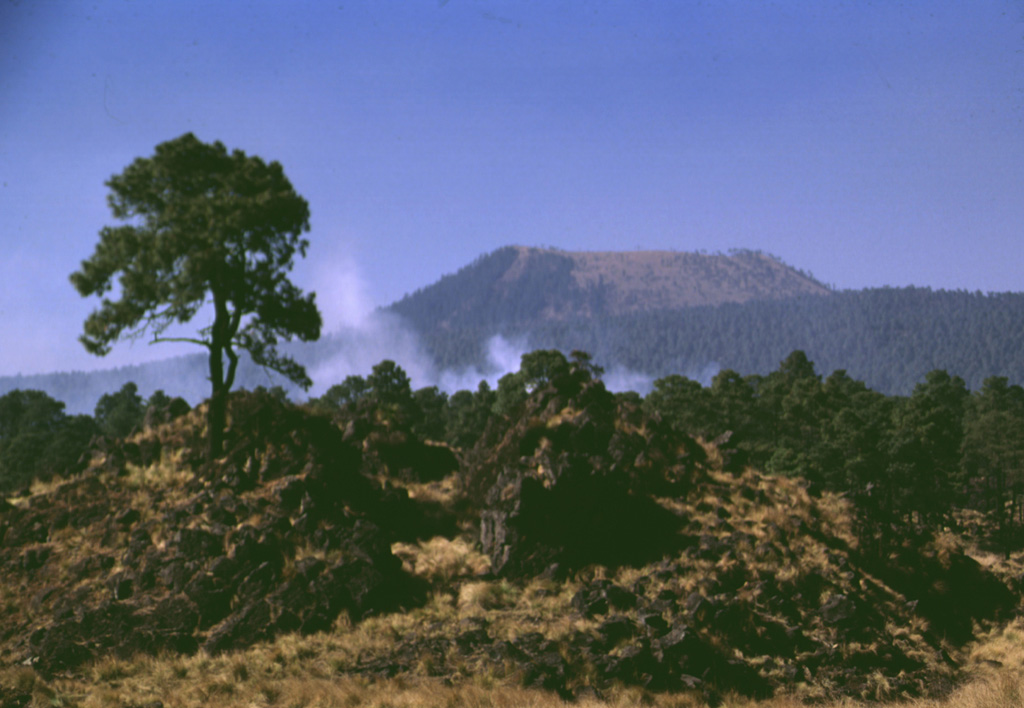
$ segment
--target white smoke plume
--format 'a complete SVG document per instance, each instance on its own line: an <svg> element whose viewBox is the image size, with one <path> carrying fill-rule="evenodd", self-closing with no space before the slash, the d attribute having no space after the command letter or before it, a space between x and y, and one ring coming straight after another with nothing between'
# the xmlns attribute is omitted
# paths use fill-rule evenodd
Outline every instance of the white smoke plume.
<svg viewBox="0 0 1024 708"><path fill-rule="evenodd" d="M362 318L361 325L342 327L328 337L337 345L336 350L325 360L310 368L310 373L315 383L310 392L311 397L321 395L331 386L341 382L349 375L368 376L373 366L385 359L393 360L408 374L413 389L434 386L449 394L464 389L475 391L481 382L486 380L492 388L496 388L498 380L507 373L518 371L522 355L530 351L525 341L510 341L499 335L491 337L486 346L487 360L483 368L449 369L438 371L421 345L415 332L398 317L383 311L375 311Z"/></svg>
<svg viewBox="0 0 1024 708"><path fill-rule="evenodd" d="M685 375L689 378L698 382L705 388L711 386L713 380L722 369L718 362L713 361L698 369L692 369Z"/></svg>
<svg viewBox="0 0 1024 708"><path fill-rule="evenodd" d="M465 389L475 392L481 381L487 381L493 390L502 376L519 370L522 356L534 349L525 338L510 339L495 334L486 343L486 362L479 368L474 366L459 370L437 370L412 327L395 315L373 307L365 282L354 261L341 257L315 271L317 302L324 317L326 337L319 349L323 354L307 367L315 384L308 395L318 396L350 375L367 376L375 365L385 359L395 361L409 376L413 389L434 386L449 394ZM602 377L610 391L634 391L644 396L651 390L655 377L614 364ZM718 369L717 364L686 374L707 386Z"/></svg>
<svg viewBox="0 0 1024 708"><path fill-rule="evenodd" d="M627 369L619 364L604 372L602 378L608 390L615 392L634 391L645 397L653 387L654 377Z"/></svg>
<svg viewBox="0 0 1024 708"><path fill-rule="evenodd" d="M483 370L472 367L461 371L449 370L441 372L437 379L438 388L450 394L463 389L475 391L480 382L486 380L492 389L496 388L499 379L505 375L519 370L522 356L531 350L525 340L508 340L500 335L493 335L486 344L487 360Z"/></svg>
<svg viewBox="0 0 1024 708"><path fill-rule="evenodd" d="M315 384L309 392L311 396L321 395L331 386L342 382L349 375L367 376L375 365L386 359L394 360L409 376L414 388L433 385L436 378L429 356L424 352L415 333L394 315L380 311L375 311L361 318L360 324L340 327L327 336L327 343L333 351L324 359L309 367L309 373Z"/></svg>

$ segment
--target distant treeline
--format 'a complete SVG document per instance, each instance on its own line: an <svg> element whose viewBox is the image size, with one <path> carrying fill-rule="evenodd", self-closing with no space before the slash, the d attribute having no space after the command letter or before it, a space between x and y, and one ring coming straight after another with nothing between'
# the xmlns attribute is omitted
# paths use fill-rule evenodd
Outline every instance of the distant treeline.
<svg viewBox="0 0 1024 708"><path fill-rule="evenodd" d="M886 288L836 292L827 296L811 296L597 318L585 317L529 321L478 310L458 327L440 327L428 317L410 320L439 369L484 365L486 340L496 334L525 340L531 348L590 351L597 360L657 377L679 372L696 371L715 365L719 368L766 374L791 351L802 350L825 371L842 369L881 393L907 395L933 369L956 371L971 390L979 390L987 377L1004 376L1012 383L1024 383L1024 293L988 294L918 288Z"/></svg>
<svg viewBox="0 0 1024 708"><path fill-rule="evenodd" d="M67 413L64 402L56 400L42 391L30 389L15 389L0 396L0 493L18 492L31 484L33 480L49 480L52 476L73 474L86 466L89 447L99 436L122 438L146 424L166 421L188 411L191 407L181 398L171 398L159 389L144 400L134 382L127 382L120 389L100 396L91 415Z"/></svg>
<svg viewBox="0 0 1024 708"><path fill-rule="evenodd" d="M119 389L129 382L133 383L141 395L148 397L158 389L173 388L176 394L192 402L199 402L210 395L210 385L206 378L208 374L208 364L205 356L197 354L171 358L151 363L90 371L55 372L43 374L0 376L0 395L17 390L33 390L44 391L51 397L65 404L68 414L90 414L101 397Z"/></svg>
<svg viewBox="0 0 1024 708"><path fill-rule="evenodd" d="M135 385L140 395L148 397L160 389L173 389L176 395L193 404L199 403L210 396L209 367L206 355L196 354L174 357L150 363L91 371L56 372L45 374L21 375L0 377L0 395L17 390L38 390L65 404L67 413L90 414L101 397L119 389L129 382ZM284 379L253 364L244 353L239 366L238 379L240 386L250 388L279 385ZM291 385L292 392L298 389Z"/></svg>
<svg viewBox="0 0 1024 708"><path fill-rule="evenodd" d="M987 377L1003 376L1012 384L1024 384L1024 293L988 294L915 288L887 288L837 292L827 295L645 312L616 316L545 319L530 308L537 304L513 298L462 308L455 301L463 272L439 281L446 289L431 291L431 301L403 300L384 312L399 315L436 371L488 370L488 340L499 334L530 349L586 350L610 369L621 367L655 378L674 374L727 369L766 375L791 351L801 350L824 371L843 370L882 394L907 395L935 368L957 373L971 390L979 390ZM97 371L0 377L0 395L15 389L41 390L66 404L70 413L89 413L100 396L133 381L144 396L173 382L176 392L194 405L209 396L208 369L205 357L199 354L142 365ZM367 359L356 350L372 345L382 359L390 347L410 349L411 334L403 341L395 318L380 317L389 324L379 332L327 337L318 342L287 344L283 349L312 370L336 357L353 362ZM282 381L244 359L237 376L241 387L280 385ZM474 268L463 274L475 283L479 274L493 274L505 266L501 250L485 258L494 268ZM459 324L446 324L454 310ZM444 302L435 298L438 292L446 293ZM286 386L291 396L299 391Z"/></svg>

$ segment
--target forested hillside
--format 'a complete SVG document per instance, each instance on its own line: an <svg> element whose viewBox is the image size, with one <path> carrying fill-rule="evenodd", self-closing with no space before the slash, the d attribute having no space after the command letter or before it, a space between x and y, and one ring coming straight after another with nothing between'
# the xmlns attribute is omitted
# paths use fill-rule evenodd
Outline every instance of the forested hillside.
<svg viewBox="0 0 1024 708"><path fill-rule="evenodd" d="M989 376L1007 376L1012 383L1024 382L1024 293L987 294L912 288L886 288L835 292L827 297L813 296L639 312L599 318L580 316L557 321L541 320L440 329L412 321L438 366L457 368L484 361L486 339L496 333L525 340L530 348L579 349L592 352L598 360L654 376L725 368L754 373L767 373L792 350L803 349L825 373L842 369L882 393L907 394L932 369L945 369L962 377L973 391Z"/></svg>
<svg viewBox="0 0 1024 708"><path fill-rule="evenodd" d="M582 253L507 247L490 254L391 305L388 310L402 316L418 334L439 370L485 366L488 339L499 334L533 348L588 351L609 367L620 366L654 377L683 372L712 372L720 368L765 374L792 350L805 350L824 372L843 369L880 392L906 394L932 369L945 369L962 377L971 389L978 389L986 377L1000 375L1024 383L1024 295L904 288L832 291L806 274L759 252L737 251L728 255L660 252Z"/></svg>

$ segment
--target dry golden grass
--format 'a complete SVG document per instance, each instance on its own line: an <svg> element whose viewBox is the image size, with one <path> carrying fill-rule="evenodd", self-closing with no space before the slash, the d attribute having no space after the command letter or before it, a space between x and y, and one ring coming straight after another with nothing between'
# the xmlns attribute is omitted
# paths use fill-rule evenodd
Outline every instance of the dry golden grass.
<svg viewBox="0 0 1024 708"><path fill-rule="evenodd" d="M64 477L57 475L45 481L37 478L32 481L29 488L30 496L36 496L49 494L55 491L69 480Z"/></svg>
<svg viewBox="0 0 1024 708"><path fill-rule="evenodd" d="M499 581L481 581L464 584L459 590L457 603L460 612L467 615L480 614L485 614L490 611L515 606L518 591L515 587L507 582Z"/></svg>
<svg viewBox="0 0 1024 708"><path fill-rule="evenodd" d="M430 482L408 482L403 485L402 481L388 478L389 482L406 488L411 498L418 501L433 502L449 508L454 503L463 495L459 482L459 476L456 472L439 480Z"/></svg>
<svg viewBox="0 0 1024 708"><path fill-rule="evenodd" d="M122 484L130 489L151 492L175 490L183 487L195 477L194 472L186 465L182 464L181 459L184 453L182 449L163 451L160 460L148 466L143 467L129 463L126 467L127 473L122 479Z"/></svg>
<svg viewBox="0 0 1024 708"><path fill-rule="evenodd" d="M954 693L950 698L942 700L919 700L908 704L914 708L1015 708L1024 705L1024 676L1018 671L1002 670L969 682Z"/></svg>
<svg viewBox="0 0 1024 708"><path fill-rule="evenodd" d="M433 583L439 583L445 587L458 578L482 575L490 570L490 559L476 549L473 541L464 536L451 539L439 536L428 540L414 544L406 543L396 543L392 545L392 552L401 559L406 570Z"/></svg>
<svg viewBox="0 0 1024 708"><path fill-rule="evenodd" d="M976 673L989 677L1007 670L1024 676L1024 618L1019 617L1006 625L992 629L981 637L973 646L969 655L971 662L976 668Z"/></svg>
<svg viewBox="0 0 1024 708"><path fill-rule="evenodd" d="M374 708L563 708L570 705L582 708L701 708L707 704L698 693L656 694L634 686L608 690L602 697L584 695L574 703L567 703L554 694L512 686L490 675L470 676L454 684L438 679L405 677L383 680L340 674L332 665L332 642L326 636L288 640L214 658L204 656L102 660L79 678L45 682L26 666L0 670L0 699L6 692L31 695L30 707L57 706L88 708L119 708L160 703L166 708L243 708L279 706L291 708L361 707ZM1011 708L1024 705L1024 674L1006 669L982 674L944 699L917 699L896 704L848 699L815 703L823 708ZM807 696L785 694L762 702L727 694L720 705L724 708L803 708Z"/></svg>

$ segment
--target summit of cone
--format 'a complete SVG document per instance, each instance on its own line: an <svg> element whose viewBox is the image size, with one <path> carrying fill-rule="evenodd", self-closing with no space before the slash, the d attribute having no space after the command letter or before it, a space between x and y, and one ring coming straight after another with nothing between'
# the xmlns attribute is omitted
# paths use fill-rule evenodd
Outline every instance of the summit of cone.
<svg viewBox="0 0 1024 708"><path fill-rule="evenodd" d="M831 291L821 282L765 253L742 250L719 254L668 251L576 252L509 245L483 256L458 271L393 303L391 309L418 322L445 327L484 324L478 321L483 316L494 323L556 320L574 317L602 317L638 312L787 298L802 295L825 295Z"/></svg>

